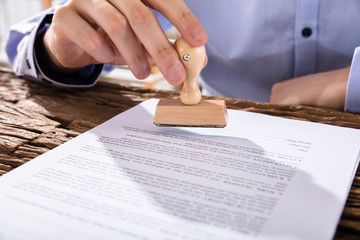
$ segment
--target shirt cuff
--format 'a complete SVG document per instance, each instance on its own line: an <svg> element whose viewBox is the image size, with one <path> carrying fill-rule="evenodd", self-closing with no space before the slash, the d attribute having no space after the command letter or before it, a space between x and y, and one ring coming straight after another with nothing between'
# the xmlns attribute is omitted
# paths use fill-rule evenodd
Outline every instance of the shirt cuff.
<svg viewBox="0 0 360 240"><path fill-rule="evenodd" d="M360 113L360 47L357 47L354 53L350 71L348 82L346 97L345 106L345 111L350 112L356 113Z"/></svg>
<svg viewBox="0 0 360 240"><path fill-rule="evenodd" d="M34 43L33 56L37 69L37 79L47 83L53 84L57 86L68 87L89 87L95 85L103 69L103 64L94 65L90 65L86 67L80 69L74 72L68 73L57 71L53 68L47 63L47 59L44 59L43 55L44 51L46 51L42 41L45 33L52 21L53 14L47 14L42 20L36 32Z"/></svg>

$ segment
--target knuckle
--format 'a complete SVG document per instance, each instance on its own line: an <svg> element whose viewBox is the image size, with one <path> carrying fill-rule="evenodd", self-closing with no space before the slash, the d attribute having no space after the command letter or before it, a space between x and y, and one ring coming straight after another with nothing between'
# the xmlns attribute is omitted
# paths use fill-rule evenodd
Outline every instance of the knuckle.
<svg viewBox="0 0 360 240"><path fill-rule="evenodd" d="M91 37L93 38L89 38L83 39L83 44L82 44L84 48L85 49L90 53L97 51L97 50L103 43L102 39L99 38L101 37Z"/></svg>
<svg viewBox="0 0 360 240"><path fill-rule="evenodd" d="M128 22L126 18L122 16L113 16L109 18L107 23L110 30L112 32L120 33L120 34L128 31L129 27L129 26Z"/></svg>
<svg viewBox="0 0 360 240"><path fill-rule="evenodd" d="M146 59L143 55L139 54L136 54L132 56L131 59L130 58L127 63L130 67L131 66L135 67L140 66L146 61Z"/></svg>
<svg viewBox="0 0 360 240"><path fill-rule="evenodd" d="M64 5L60 6L54 13L54 17L52 18L56 19L60 19L66 17L66 16L68 12L68 7L67 5Z"/></svg>
<svg viewBox="0 0 360 240"><path fill-rule="evenodd" d="M171 47L165 47L165 46L160 48L156 51L155 56L155 58L160 59L164 59L170 57L174 55L175 57L176 53L175 54L174 49Z"/></svg>
<svg viewBox="0 0 360 240"><path fill-rule="evenodd" d="M140 6L134 6L132 10L132 20L134 24L147 25L148 25L154 20L154 16L152 12L150 10L143 6L139 5Z"/></svg>
<svg viewBox="0 0 360 240"><path fill-rule="evenodd" d="M127 31L129 27L129 25L127 19L116 11L114 11L113 7L106 2L99 0L93 0L96 7L103 15L106 19L106 29L111 33L116 33L114 34L120 33L120 34Z"/></svg>
<svg viewBox="0 0 360 240"><path fill-rule="evenodd" d="M184 11L183 13L182 11L180 15L179 13L179 20L184 21L189 21L193 20L194 16L193 15L190 11Z"/></svg>
<svg viewBox="0 0 360 240"><path fill-rule="evenodd" d="M197 20L195 16L193 15L191 11L186 11L181 13L180 13L178 17L178 22L183 23L185 25L191 25L189 24L193 25L196 21L197 23Z"/></svg>
<svg viewBox="0 0 360 240"><path fill-rule="evenodd" d="M180 31L184 34L191 34L194 30L202 27L201 23L200 22L191 11L186 11L181 13L177 16L176 21L178 24L177 26Z"/></svg>
<svg viewBox="0 0 360 240"><path fill-rule="evenodd" d="M68 24L67 18L68 20L71 16L72 12L68 10L68 7L66 6L60 6L54 13L54 14L51 25L49 26L56 32L64 32L66 27Z"/></svg>

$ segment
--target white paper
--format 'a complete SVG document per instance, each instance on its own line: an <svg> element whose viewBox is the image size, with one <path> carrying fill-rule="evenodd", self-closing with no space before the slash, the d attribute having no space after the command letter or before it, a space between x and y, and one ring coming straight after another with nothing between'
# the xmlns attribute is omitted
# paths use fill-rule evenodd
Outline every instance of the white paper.
<svg viewBox="0 0 360 240"><path fill-rule="evenodd" d="M229 125L222 129L156 127L152 122L157 100L151 99L125 112L1 177L0 182L0 239L195 239L332 239L345 203L358 163L360 131L353 129L280 118L229 109Z"/></svg>

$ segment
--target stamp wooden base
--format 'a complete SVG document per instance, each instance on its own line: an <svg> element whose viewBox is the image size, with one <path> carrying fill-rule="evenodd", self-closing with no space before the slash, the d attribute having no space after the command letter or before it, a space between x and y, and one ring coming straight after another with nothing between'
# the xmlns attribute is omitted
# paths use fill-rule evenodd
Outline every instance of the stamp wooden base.
<svg viewBox="0 0 360 240"><path fill-rule="evenodd" d="M227 112L226 105L224 100L201 100L200 104L189 106L190 105L185 105L178 99L160 99L156 109L154 120L154 124L158 126L172 126L195 127L225 127L227 124Z"/></svg>

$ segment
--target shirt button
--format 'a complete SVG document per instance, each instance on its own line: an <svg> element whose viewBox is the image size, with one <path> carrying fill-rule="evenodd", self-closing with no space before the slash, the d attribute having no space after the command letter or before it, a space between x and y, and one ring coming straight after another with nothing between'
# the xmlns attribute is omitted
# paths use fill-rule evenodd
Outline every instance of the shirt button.
<svg viewBox="0 0 360 240"><path fill-rule="evenodd" d="M309 28L304 28L302 31L302 33L303 37L307 38L311 36L312 32L313 31Z"/></svg>
<svg viewBox="0 0 360 240"><path fill-rule="evenodd" d="M31 66L29 61L27 57L26 60L26 62L28 69L31 69Z"/></svg>

